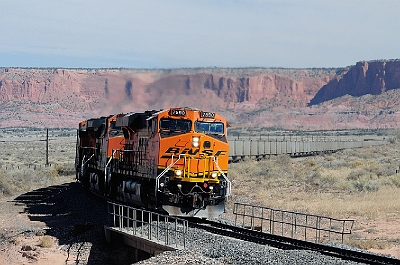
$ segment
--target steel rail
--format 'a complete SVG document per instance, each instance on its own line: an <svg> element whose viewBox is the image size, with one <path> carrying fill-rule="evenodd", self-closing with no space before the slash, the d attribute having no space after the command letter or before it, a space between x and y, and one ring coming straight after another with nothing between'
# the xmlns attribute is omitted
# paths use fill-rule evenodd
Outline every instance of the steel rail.
<svg viewBox="0 0 400 265"><path fill-rule="evenodd" d="M243 240L260 244L267 245L281 249L287 250L292 249L311 250L325 255L367 264L400 264L400 260L392 257L385 256L349 249L345 249L338 247L315 243L266 233L249 229L207 220L202 220L198 222L193 221L189 223L189 227L199 228L215 234L218 234Z"/></svg>

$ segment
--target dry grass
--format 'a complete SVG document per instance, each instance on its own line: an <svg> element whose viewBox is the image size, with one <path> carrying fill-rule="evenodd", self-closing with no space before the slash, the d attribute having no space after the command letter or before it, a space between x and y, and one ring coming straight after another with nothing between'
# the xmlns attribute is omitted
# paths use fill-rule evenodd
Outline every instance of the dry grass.
<svg viewBox="0 0 400 265"><path fill-rule="evenodd" d="M394 244L394 243L387 240L373 239L349 239L345 241L345 244L349 245L362 249L366 250L371 249L384 249L391 248Z"/></svg>
<svg viewBox="0 0 400 265"><path fill-rule="evenodd" d="M347 244L366 249L373 248L377 249L388 248L394 245L389 239L375 239L376 234L369 231L365 224L370 220L379 220L383 223L400 219L400 173L395 173L399 169L400 143L394 143L390 145L341 151L334 154L304 158L293 158L283 155L260 161L248 160L230 165L229 177L232 181L233 197L229 204L230 208L234 202L241 202L260 205L277 209L297 211L343 219L349 219L364 220L363 224L356 222L354 229L361 238L351 238L346 241Z"/></svg>
<svg viewBox="0 0 400 265"><path fill-rule="evenodd" d="M300 211L339 218L352 218L356 216L361 216L369 219L373 219L393 213L398 213L400 206L400 189L396 187L391 187L385 186L375 192L351 192L335 193L331 192L301 191L294 191L297 189L275 190L270 190L268 198L264 196L260 196L260 203L269 207L289 210Z"/></svg>
<svg viewBox="0 0 400 265"><path fill-rule="evenodd" d="M331 155L292 159L288 156L284 155L274 157L261 161L246 160L230 166L229 176L233 183L233 191L235 196L251 196L256 202L268 207L289 210L303 211L340 218L361 215L372 219L389 213L396 212L400 209L400 174L395 173L399 166L398 160L400 144L389 144L391 145L352 150L346 150Z"/></svg>
<svg viewBox="0 0 400 265"><path fill-rule="evenodd" d="M49 165L46 167L46 141L46 132L43 130L12 130L1 131L0 146L0 177L0 196L9 196L28 191L33 189L61 183L74 180L75 171L74 169L75 145L76 137L73 130L68 131L58 130L50 131L49 136L49 154L48 159Z"/></svg>

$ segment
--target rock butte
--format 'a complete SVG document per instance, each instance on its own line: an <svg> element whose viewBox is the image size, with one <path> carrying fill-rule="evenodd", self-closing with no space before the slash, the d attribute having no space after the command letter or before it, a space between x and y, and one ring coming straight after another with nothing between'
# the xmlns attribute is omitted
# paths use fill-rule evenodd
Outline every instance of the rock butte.
<svg viewBox="0 0 400 265"><path fill-rule="evenodd" d="M75 128L78 122L84 119L112 114L175 107L188 106L218 112L227 117L233 127L272 127L309 130L367 128L400 128L400 60L381 61L359 62L352 66L341 68L288 69L282 68L220 68L154 69L92 69L32 68L0 68L0 106L1 114L0 127Z"/></svg>

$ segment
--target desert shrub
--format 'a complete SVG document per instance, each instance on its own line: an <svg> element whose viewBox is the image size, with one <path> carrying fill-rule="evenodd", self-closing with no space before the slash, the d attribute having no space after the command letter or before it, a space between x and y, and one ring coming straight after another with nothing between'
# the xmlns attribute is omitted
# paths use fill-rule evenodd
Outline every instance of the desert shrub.
<svg viewBox="0 0 400 265"><path fill-rule="evenodd" d="M249 171L249 177L258 178L262 177L266 177L270 175L273 170L271 163L268 163L268 161L263 161L265 162L254 164Z"/></svg>
<svg viewBox="0 0 400 265"><path fill-rule="evenodd" d="M318 163L314 160L310 159L306 159L303 164L304 166L309 167L317 167L318 165Z"/></svg>
<svg viewBox="0 0 400 265"><path fill-rule="evenodd" d="M398 165L397 158L394 161L390 159L380 159L375 162L368 167L368 169L369 171L374 173L378 176L380 177L385 176L389 176L395 174L397 169L398 169Z"/></svg>
<svg viewBox="0 0 400 265"><path fill-rule="evenodd" d="M354 149L347 149L343 150L340 154L339 152L339 155L343 155L343 156L351 158L354 157L359 157L360 153Z"/></svg>
<svg viewBox="0 0 400 265"><path fill-rule="evenodd" d="M353 183L355 190L359 191L360 192L364 191L367 192L375 192L379 190L380 186L377 180L375 179L370 179L363 177L365 178L361 178L354 182Z"/></svg>
<svg viewBox="0 0 400 265"><path fill-rule="evenodd" d="M54 167L57 172L57 175L62 176L66 176L75 175L75 168L73 163L62 164L56 163Z"/></svg>
<svg viewBox="0 0 400 265"><path fill-rule="evenodd" d="M354 181L358 180L363 176L370 175L370 172L366 171L368 170L362 169L356 169L358 170L354 170L350 172L346 178L347 180Z"/></svg>
<svg viewBox="0 0 400 265"><path fill-rule="evenodd" d="M238 163L230 164L229 167L229 178L233 180L236 179L240 179L249 174L253 169L254 161L247 159L243 161L239 161Z"/></svg>
<svg viewBox="0 0 400 265"><path fill-rule="evenodd" d="M50 248L54 246L55 244L54 239L50 236L45 235L45 236L42 237L40 241L39 245L44 248Z"/></svg>
<svg viewBox="0 0 400 265"><path fill-rule="evenodd" d="M0 174L0 196L8 196L13 194L13 188L12 184L8 179L4 177L4 174Z"/></svg>
<svg viewBox="0 0 400 265"><path fill-rule="evenodd" d="M394 175L393 175L381 178L380 179L381 184L387 186L394 186L400 188L400 175L398 174Z"/></svg>
<svg viewBox="0 0 400 265"><path fill-rule="evenodd" d="M46 169L44 172L44 176L51 179L55 179L59 177L60 175L58 173L58 169L57 171L56 167L49 167L47 171Z"/></svg>
<svg viewBox="0 0 400 265"><path fill-rule="evenodd" d="M344 160L336 159L337 160L333 160L323 161L320 165L325 168L329 168L338 170L339 169L345 167L344 162L345 162ZM346 164L347 166L347 161Z"/></svg>
<svg viewBox="0 0 400 265"><path fill-rule="evenodd" d="M291 160L289 155L277 155L279 156L274 156L269 160L274 162L278 165L285 166L289 166L291 164Z"/></svg>
<svg viewBox="0 0 400 265"><path fill-rule="evenodd" d="M395 166L385 165L386 166L381 166L376 172L375 170L375 174L380 177L385 177L393 175L396 171L396 167Z"/></svg>
<svg viewBox="0 0 400 265"><path fill-rule="evenodd" d="M336 160L334 156L330 155L326 155L325 157L324 155L324 160L327 161L332 161Z"/></svg>
<svg viewBox="0 0 400 265"><path fill-rule="evenodd" d="M335 187L335 189L345 192L349 191L353 191L354 190L354 186L352 182L345 180L344 180L338 179L340 180L336 180Z"/></svg>
<svg viewBox="0 0 400 265"><path fill-rule="evenodd" d="M329 175L323 175L321 178L319 183L320 187L325 188L331 188L336 187L337 182L338 184L338 180L335 176Z"/></svg>
<svg viewBox="0 0 400 265"><path fill-rule="evenodd" d="M377 180L371 180L367 182L365 186L365 190L369 192L374 192L379 190L380 186Z"/></svg>
<svg viewBox="0 0 400 265"><path fill-rule="evenodd" d="M364 165L366 163L363 161L358 159L350 162L350 167L352 168L356 168Z"/></svg>
<svg viewBox="0 0 400 265"><path fill-rule="evenodd" d="M0 172L0 195L6 196L13 195L19 193L28 191L36 188L48 186L53 185L56 183L68 181L74 178L67 176L59 176L57 170L53 167L44 167L37 169L25 167L21 167L20 169L13 169L5 171Z"/></svg>
<svg viewBox="0 0 400 265"><path fill-rule="evenodd" d="M313 189L329 189L334 187L337 181L337 180L334 176L322 174L322 170L316 170L306 174L306 178L304 179L304 183L309 186Z"/></svg>

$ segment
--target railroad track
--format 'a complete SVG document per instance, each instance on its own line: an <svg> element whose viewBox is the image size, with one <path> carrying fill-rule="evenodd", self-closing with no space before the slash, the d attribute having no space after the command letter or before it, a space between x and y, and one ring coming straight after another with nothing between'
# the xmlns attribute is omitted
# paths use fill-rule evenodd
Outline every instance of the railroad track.
<svg viewBox="0 0 400 265"><path fill-rule="evenodd" d="M235 226L207 220L202 220L198 222L192 220L189 222L189 226L195 228L202 229L212 233L243 240L273 247L286 250L309 250L321 253L323 255L359 262L367 264L400 264L400 260L395 258L347 249L310 242L261 232Z"/></svg>
<svg viewBox="0 0 400 265"><path fill-rule="evenodd" d="M400 264L400 259L371 253L358 251L353 249L348 249L305 241L282 236L262 232L245 228L210 220L195 218L183 218L189 220L189 227L196 228L216 234L238 239L263 245L265 245L285 250L308 250L320 253L324 255L366 264Z"/></svg>

